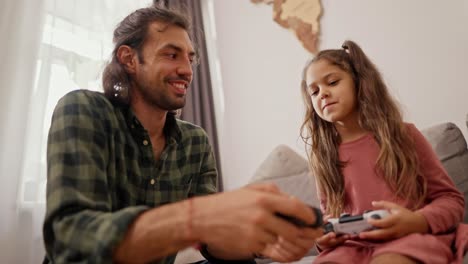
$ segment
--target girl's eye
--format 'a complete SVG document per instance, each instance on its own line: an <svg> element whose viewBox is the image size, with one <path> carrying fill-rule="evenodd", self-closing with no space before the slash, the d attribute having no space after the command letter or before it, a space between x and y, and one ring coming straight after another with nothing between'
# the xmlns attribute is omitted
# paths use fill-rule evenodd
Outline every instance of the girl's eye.
<svg viewBox="0 0 468 264"><path fill-rule="evenodd" d="M308 84L310 85L307 85L307 90L309 94L309 96L313 96L317 95L319 91L318 87L312 84Z"/></svg>
<svg viewBox="0 0 468 264"><path fill-rule="evenodd" d="M339 82L339 80L335 80L330 82L329 83L330 86L334 86L338 84Z"/></svg>
<svg viewBox="0 0 468 264"><path fill-rule="evenodd" d="M318 93L319 92L318 89L311 89L310 92L310 96L316 96Z"/></svg>

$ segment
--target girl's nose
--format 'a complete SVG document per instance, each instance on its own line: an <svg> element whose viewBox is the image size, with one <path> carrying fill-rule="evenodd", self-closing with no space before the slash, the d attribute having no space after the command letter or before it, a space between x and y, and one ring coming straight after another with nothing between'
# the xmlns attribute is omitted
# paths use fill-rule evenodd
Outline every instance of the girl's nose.
<svg viewBox="0 0 468 264"><path fill-rule="evenodd" d="M321 94L321 99L324 99L330 96L330 93L327 91L323 91Z"/></svg>

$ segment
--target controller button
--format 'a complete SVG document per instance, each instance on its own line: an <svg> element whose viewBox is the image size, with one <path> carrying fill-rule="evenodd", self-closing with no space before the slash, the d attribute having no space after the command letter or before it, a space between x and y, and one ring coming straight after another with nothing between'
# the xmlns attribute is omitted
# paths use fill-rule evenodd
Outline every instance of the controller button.
<svg viewBox="0 0 468 264"><path fill-rule="evenodd" d="M334 230L333 225L332 223L328 223L324 225L324 232L325 234L331 232L335 231Z"/></svg>
<svg viewBox="0 0 468 264"><path fill-rule="evenodd" d="M373 219L381 219L381 216L377 214L372 214L370 217Z"/></svg>

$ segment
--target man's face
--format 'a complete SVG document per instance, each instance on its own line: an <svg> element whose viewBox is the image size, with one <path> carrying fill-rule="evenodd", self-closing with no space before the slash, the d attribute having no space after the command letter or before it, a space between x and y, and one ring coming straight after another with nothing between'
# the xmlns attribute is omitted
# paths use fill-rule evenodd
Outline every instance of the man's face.
<svg viewBox="0 0 468 264"><path fill-rule="evenodd" d="M134 92L140 93L143 100L150 105L159 109L168 111L182 108L185 104L187 90L192 80L193 74L192 67L192 63L195 57L195 52L187 32L180 27L159 22L154 22L149 26L147 37L143 45L141 53L142 61L137 58L138 62L135 68L135 73L133 77L136 85Z"/></svg>

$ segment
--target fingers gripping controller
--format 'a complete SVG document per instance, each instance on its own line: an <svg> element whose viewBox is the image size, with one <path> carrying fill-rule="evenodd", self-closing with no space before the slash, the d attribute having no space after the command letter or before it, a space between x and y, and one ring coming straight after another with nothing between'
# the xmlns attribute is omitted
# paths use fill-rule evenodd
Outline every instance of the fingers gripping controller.
<svg viewBox="0 0 468 264"><path fill-rule="evenodd" d="M314 224L307 224L300 220L294 217L289 216L278 213L276 213L277 216L294 224L299 227L317 228L322 226L323 224L322 215L321 211L317 208L310 206L309 207L314 211L316 219L316 220Z"/></svg>
<svg viewBox="0 0 468 264"><path fill-rule="evenodd" d="M349 216L351 215L343 215L339 218L333 218L329 219L327 224L324 225L325 233L334 232L337 234L344 234L357 235L361 232L371 230L376 228L367 222L368 219L382 219L390 215L387 210L376 210L367 212L361 215Z"/></svg>

